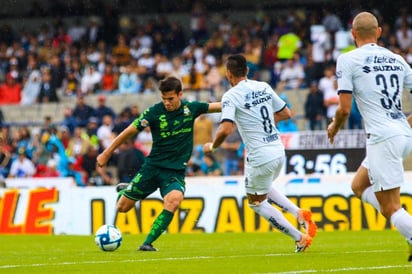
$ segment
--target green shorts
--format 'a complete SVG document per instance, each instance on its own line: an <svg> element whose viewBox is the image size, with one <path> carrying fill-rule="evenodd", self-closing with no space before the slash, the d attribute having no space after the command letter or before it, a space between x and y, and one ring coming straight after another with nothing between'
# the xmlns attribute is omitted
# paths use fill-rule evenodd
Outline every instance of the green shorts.
<svg viewBox="0 0 412 274"><path fill-rule="evenodd" d="M149 165L144 164L140 170L135 176L130 183L126 189L122 190L119 194L123 195L128 198L134 200L141 200L145 198L154 192L159 189L162 197L163 197L173 190L177 190L183 193L185 192L185 170L174 170L165 168L161 168Z"/></svg>

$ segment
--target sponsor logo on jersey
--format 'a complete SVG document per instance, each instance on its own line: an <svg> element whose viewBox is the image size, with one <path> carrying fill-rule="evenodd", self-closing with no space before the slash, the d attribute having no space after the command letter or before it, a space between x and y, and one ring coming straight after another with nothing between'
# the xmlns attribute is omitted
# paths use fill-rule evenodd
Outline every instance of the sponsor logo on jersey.
<svg viewBox="0 0 412 274"><path fill-rule="evenodd" d="M190 109L186 106L185 105L183 110L184 116L189 116L191 113Z"/></svg>
<svg viewBox="0 0 412 274"><path fill-rule="evenodd" d="M267 92L266 89L262 89L264 90L253 91L245 96L245 102L244 106L246 109L250 109L253 106L255 106L265 102L271 100L272 96L272 95Z"/></svg>
<svg viewBox="0 0 412 274"><path fill-rule="evenodd" d="M150 124L149 123L146 119L142 119L140 122L140 124L142 127L146 127Z"/></svg>
<svg viewBox="0 0 412 274"><path fill-rule="evenodd" d="M371 71L375 72L390 71L403 71L404 69L402 65L400 64L396 58L387 56L367 56L365 60L366 65L362 67L363 72L368 73L372 72Z"/></svg>
<svg viewBox="0 0 412 274"><path fill-rule="evenodd" d="M368 73L372 72L371 71L375 72L388 71L402 71L405 69L401 66L396 66L386 65L383 65L379 66L372 66L374 67L364 66L362 68L363 72Z"/></svg>
<svg viewBox="0 0 412 274"><path fill-rule="evenodd" d="M384 56L367 56L365 62L367 64L393 64L397 62L396 58L392 57Z"/></svg>

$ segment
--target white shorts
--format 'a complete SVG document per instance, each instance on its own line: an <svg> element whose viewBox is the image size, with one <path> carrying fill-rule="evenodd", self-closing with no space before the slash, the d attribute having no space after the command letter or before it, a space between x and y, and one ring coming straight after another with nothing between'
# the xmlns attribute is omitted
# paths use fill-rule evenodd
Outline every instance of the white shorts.
<svg viewBox="0 0 412 274"><path fill-rule="evenodd" d="M284 157L280 157L267 163L260 166L254 167L248 165L246 160L245 169L245 185L246 193L256 195L262 195L268 193L272 185L273 181L277 178L281 171L283 165Z"/></svg>
<svg viewBox="0 0 412 274"><path fill-rule="evenodd" d="M370 181L374 192L397 188L404 184L404 173L403 160L412 152L412 137L404 136L397 136L385 140L382 142L375 144L368 144L366 148L366 157L362 163L365 168L367 168Z"/></svg>

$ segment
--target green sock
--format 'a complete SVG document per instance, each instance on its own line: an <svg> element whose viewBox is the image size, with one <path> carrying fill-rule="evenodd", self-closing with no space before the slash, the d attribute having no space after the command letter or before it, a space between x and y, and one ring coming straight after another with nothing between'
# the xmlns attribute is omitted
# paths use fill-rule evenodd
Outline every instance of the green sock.
<svg viewBox="0 0 412 274"><path fill-rule="evenodd" d="M149 233L143 244L145 245L148 244L152 244L167 228L172 220L174 215L171 211L163 210L160 214L155 220Z"/></svg>

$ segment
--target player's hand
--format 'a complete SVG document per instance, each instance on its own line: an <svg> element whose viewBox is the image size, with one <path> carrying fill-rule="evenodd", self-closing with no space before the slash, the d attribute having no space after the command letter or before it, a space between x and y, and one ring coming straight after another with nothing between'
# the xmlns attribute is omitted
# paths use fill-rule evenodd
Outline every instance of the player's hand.
<svg viewBox="0 0 412 274"><path fill-rule="evenodd" d="M104 167L102 166L106 165L107 161L108 161L109 157L108 157L104 154L102 153L98 155L96 159L96 163L98 167Z"/></svg>
<svg viewBox="0 0 412 274"><path fill-rule="evenodd" d="M203 151L204 153L208 153L212 152L210 148L211 148L212 143L210 142L206 143L205 143L203 147Z"/></svg>
<svg viewBox="0 0 412 274"><path fill-rule="evenodd" d="M331 144L333 144L334 140L334 138L337 132L334 118L333 121L329 124L327 129L328 133L328 138Z"/></svg>

